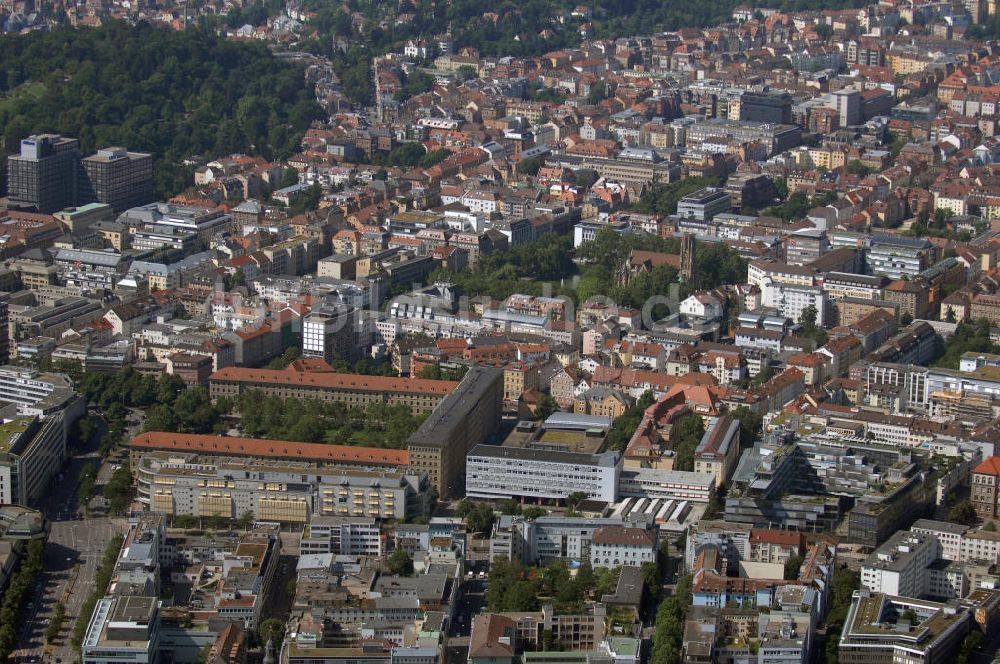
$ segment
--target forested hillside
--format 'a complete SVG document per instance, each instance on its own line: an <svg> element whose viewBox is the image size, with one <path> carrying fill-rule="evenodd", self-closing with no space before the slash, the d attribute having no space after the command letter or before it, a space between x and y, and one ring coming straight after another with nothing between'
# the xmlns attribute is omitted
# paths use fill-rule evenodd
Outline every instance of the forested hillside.
<svg viewBox="0 0 1000 664"><path fill-rule="evenodd" d="M595 36L616 38L633 35L651 35L658 31L713 25L730 19L733 10L743 0L724 0L713 2L686 2L678 0L598 0L582 3L577 0L533 0L484 3L480 0L451 0L447 2L435 2L431 0L404 0L398 3L387 3L376 0L350 0L345 3L330 3L323 0L306 0L305 4L319 14L314 24L322 33L349 36L357 33L345 8L361 13L367 19L360 31L367 39L367 44L377 51L398 48L406 39L443 33L450 26L456 47L477 47L485 55L512 56L531 56L578 44L581 36L576 28L580 22L591 22ZM860 7L863 0L766 0L755 5L793 11ZM589 17L573 16L570 12L581 5L592 11ZM401 13L412 14L411 19L401 24L391 19ZM544 37L538 34L547 27L553 33ZM258 14L267 6L260 0Z"/></svg>
<svg viewBox="0 0 1000 664"><path fill-rule="evenodd" d="M191 29L182 32L140 24L134 27L116 22L97 29L60 29L50 32L0 36L0 122L6 152L16 151L20 138L36 132L54 132L79 138L86 153L112 144L154 153L156 157L155 187L159 196L177 192L189 183L189 174L179 164L192 154L223 155L238 151L272 157L288 156L296 150L303 131L322 113L298 66L278 60L264 45L226 41L206 31Z"/></svg>

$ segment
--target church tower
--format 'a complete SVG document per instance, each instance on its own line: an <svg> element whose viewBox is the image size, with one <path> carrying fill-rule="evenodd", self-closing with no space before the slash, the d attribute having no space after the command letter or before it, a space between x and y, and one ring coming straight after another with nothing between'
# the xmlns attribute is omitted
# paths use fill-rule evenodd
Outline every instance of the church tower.
<svg viewBox="0 0 1000 664"><path fill-rule="evenodd" d="M691 233L683 233L681 240L680 267L680 276L681 280L687 283L693 279L695 268L695 236Z"/></svg>

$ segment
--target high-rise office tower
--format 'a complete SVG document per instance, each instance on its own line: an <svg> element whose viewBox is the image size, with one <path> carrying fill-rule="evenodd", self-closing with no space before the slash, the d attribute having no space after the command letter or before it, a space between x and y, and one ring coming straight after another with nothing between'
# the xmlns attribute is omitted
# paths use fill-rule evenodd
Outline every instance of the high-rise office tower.
<svg viewBox="0 0 1000 664"><path fill-rule="evenodd" d="M113 147L99 150L96 154L82 159L78 140L57 135L44 134L22 139L20 153L8 157L8 200L11 207L46 213L54 213L70 207L96 202L110 205L116 214L153 201L153 157L146 153L130 152L123 148Z"/></svg>
<svg viewBox="0 0 1000 664"><path fill-rule="evenodd" d="M836 90L832 95L836 109L840 115L841 127L857 126L863 122L863 100L861 94L857 90L851 89Z"/></svg>
<svg viewBox="0 0 1000 664"><path fill-rule="evenodd" d="M356 341L356 327L355 323L356 311L353 307L337 305L338 306L326 306L303 317L303 330L302 357L321 358L331 364L338 359L353 362L358 356L358 345Z"/></svg>
<svg viewBox="0 0 1000 664"><path fill-rule="evenodd" d="M128 151L120 147L111 147L99 150L96 154L83 158L79 188L79 201L104 203L110 205L116 214L153 201L153 159L151 154Z"/></svg>
<svg viewBox="0 0 1000 664"><path fill-rule="evenodd" d="M76 204L76 172L80 157L79 140L52 134L32 135L20 142L20 153L8 156L8 199L10 207L32 210L43 213L51 213Z"/></svg>

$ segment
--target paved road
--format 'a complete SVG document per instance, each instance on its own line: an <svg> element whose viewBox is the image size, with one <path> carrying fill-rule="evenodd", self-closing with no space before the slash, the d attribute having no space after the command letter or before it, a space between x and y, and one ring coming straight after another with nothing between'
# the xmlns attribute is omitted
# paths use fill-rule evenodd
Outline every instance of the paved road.
<svg viewBox="0 0 1000 664"><path fill-rule="evenodd" d="M1000 650L1000 634L994 634L984 645L979 651L972 653L969 659L970 664L991 664Z"/></svg>
<svg viewBox="0 0 1000 664"><path fill-rule="evenodd" d="M446 664L466 664L473 617L484 613L486 608L486 592L487 582L485 578L480 578L480 573L487 573L490 565L484 560L474 560L470 557L468 568L474 577L464 579L454 616L445 645L445 658Z"/></svg>
<svg viewBox="0 0 1000 664"><path fill-rule="evenodd" d="M479 571L488 569L488 565L484 562L478 563L473 562L470 566L476 576L472 579L466 578L463 582L461 595L457 602L454 618L450 630L450 634L445 643L445 658L446 664L467 664L469 641L473 617L484 612L486 604L485 592L486 588L486 580L477 578Z"/></svg>
<svg viewBox="0 0 1000 664"><path fill-rule="evenodd" d="M94 417L96 427L92 439L79 449L70 450L71 455L64 466L62 479L54 481L47 502L42 507L52 526L45 550L44 571L29 600L26 620L19 637L18 657L44 658L48 661L72 662L75 658L68 641L83 602L92 590L97 565L108 543L116 533L123 532L123 519L110 519L105 512L106 506L102 497L93 498L87 519L77 515L75 501L81 473L86 464L99 462L98 443L107 426L99 417ZM60 635L46 652L45 633L59 601L65 601L66 615ZM104 465L98 475L98 485L105 483L110 476L110 466Z"/></svg>
<svg viewBox="0 0 1000 664"><path fill-rule="evenodd" d="M462 592L456 607L454 620L452 624L451 635L455 637L470 637L472 618L484 612L486 604L485 594L486 590L486 579L478 579L478 570L487 568L483 565L476 568L477 578L465 580L462 587Z"/></svg>
<svg viewBox="0 0 1000 664"><path fill-rule="evenodd" d="M289 555L284 549L279 559L279 566L271 586L262 614L262 619L274 618L285 621L291 610L294 594L288 594L289 585L297 578L296 568L299 560L298 555Z"/></svg>
<svg viewBox="0 0 1000 664"><path fill-rule="evenodd" d="M448 645L446 648L446 656L445 660L447 664L466 664L468 653L468 646L456 645Z"/></svg>

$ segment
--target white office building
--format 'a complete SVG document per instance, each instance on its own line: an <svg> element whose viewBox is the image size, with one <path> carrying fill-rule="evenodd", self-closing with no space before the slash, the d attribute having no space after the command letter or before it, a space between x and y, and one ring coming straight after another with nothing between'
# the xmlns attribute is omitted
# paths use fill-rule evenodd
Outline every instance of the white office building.
<svg viewBox="0 0 1000 664"><path fill-rule="evenodd" d="M911 279L927 268L933 248L929 241L925 238L910 238L898 236L874 236L871 241L870 247L866 255L869 271L876 275L882 275L892 279L900 279L905 275Z"/></svg>
<svg viewBox="0 0 1000 664"><path fill-rule="evenodd" d="M632 233L632 228L629 222L625 221L613 221L605 215L596 219L590 219L582 220L574 226L574 248L578 248L583 243L594 240L602 228L608 228L613 232L619 235L628 235Z"/></svg>
<svg viewBox="0 0 1000 664"><path fill-rule="evenodd" d="M155 597L119 596L100 599L90 619L81 648L81 659L84 664L156 664L159 658L159 600Z"/></svg>
<svg viewBox="0 0 1000 664"><path fill-rule="evenodd" d="M918 598L923 596L929 592L929 575L927 570L940 555L940 547L937 538L932 535L905 531L898 531L872 553L864 562L861 569L861 586L874 593L883 593L895 596Z"/></svg>
<svg viewBox="0 0 1000 664"><path fill-rule="evenodd" d="M165 226L195 232L203 239L208 240L217 232L232 229L232 217L218 209L199 208L168 203L159 202L131 208L118 217L118 222L128 227Z"/></svg>
<svg viewBox="0 0 1000 664"><path fill-rule="evenodd" d="M918 519L911 527L911 532L935 537L939 541L940 549L939 555L942 559L950 561L961 561L962 544L966 533L971 529L967 526L948 522L925 519Z"/></svg>
<svg viewBox="0 0 1000 664"><path fill-rule="evenodd" d="M732 201L730 193L722 189L708 187L682 197L678 203L677 216L686 219L693 219L701 221L708 221L713 219L716 215L729 212L732 206Z"/></svg>
<svg viewBox="0 0 1000 664"><path fill-rule="evenodd" d="M624 468L620 474L619 487L620 498L678 499L702 503L709 502L716 488L716 475L701 472L668 470L645 468Z"/></svg>
<svg viewBox="0 0 1000 664"><path fill-rule="evenodd" d="M810 306L815 308L817 312L816 323L822 325L825 319L827 306L827 294L818 286L809 286L793 284L771 282L765 284L762 290L762 306L775 308L786 318L799 322L803 311Z"/></svg>
<svg viewBox="0 0 1000 664"><path fill-rule="evenodd" d="M72 383L67 376L60 374L48 374L29 369L12 366L0 367L0 402L14 403L25 406L30 406L47 399L59 388L72 389Z"/></svg>
<svg viewBox="0 0 1000 664"><path fill-rule="evenodd" d="M626 523L619 517L597 518L554 516L546 516L530 521L519 516L504 515L494 524L490 544L490 559L502 558L531 564L556 560L569 560L578 561L589 560L592 537L598 529L613 527L623 527Z"/></svg>
<svg viewBox="0 0 1000 664"><path fill-rule="evenodd" d="M589 454L479 444L468 454L466 464L466 496L474 498L497 499L519 498L557 500L578 492L584 493L588 499L610 502L616 501L619 477L622 469L622 457L616 452Z"/></svg>

